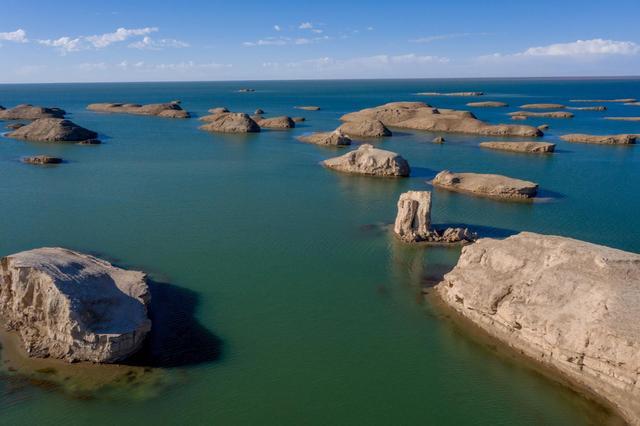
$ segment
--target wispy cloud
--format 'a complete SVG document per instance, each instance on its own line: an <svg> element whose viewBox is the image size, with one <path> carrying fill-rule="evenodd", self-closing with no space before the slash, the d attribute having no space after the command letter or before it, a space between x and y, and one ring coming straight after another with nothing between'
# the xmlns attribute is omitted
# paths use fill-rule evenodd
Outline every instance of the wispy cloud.
<svg viewBox="0 0 640 426"><path fill-rule="evenodd" d="M116 65L116 67L122 70L128 70L152 72L159 71L171 71L180 72L197 71L216 70L220 69L231 68L232 64L219 63L215 62L201 63L194 61L185 61L174 63L158 63L160 64L146 63L144 61L130 62L125 60Z"/></svg>
<svg viewBox="0 0 640 426"><path fill-rule="evenodd" d="M273 27L275 31L279 31L278 32L282 30L283 29L279 26L281 25L276 25L278 24L274 25L274 27Z"/></svg>
<svg viewBox="0 0 640 426"><path fill-rule="evenodd" d="M467 32L465 33L455 33L435 35L427 36L409 40L410 42L415 43L430 43L436 41L459 38L478 36L484 36L490 33L477 33Z"/></svg>
<svg viewBox="0 0 640 426"><path fill-rule="evenodd" d="M114 32L94 35L73 37L69 36L65 36L55 39L44 39L36 40L39 44L56 48L60 50L63 54L66 53L90 49L100 49L105 48L115 43L123 42L134 37L145 36L159 30L157 27L134 28L133 29L119 28Z"/></svg>
<svg viewBox="0 0 640 426"><path fill-rule="evenodd" d="M301 45L304 45L318 42L328 40L331 38L325 35L326 36L310 37L312 38L302 37L295 38L287 37L269 37L255 41L246 41L241 44L246 47L269 46Z"/></svg>
<svg viewBox="0 0 640 426"><path fill-rule="evenodd" d="M297 27L300 29L313 29L314 27L312 23L310 22L303 22Z"/></svg>
<svg viewBox="0 0 640 426"><path fill-rule="evenodd" d="M628 56L640 54L640 45L631 41L617 41L598 38L599 39L582 40L578 40L574 42L562 43L557 43L545 46L531 47L520 52L509 54L497 53L481 56L477 59L484 61L515 61L529 58L584 59L595 59L613 56Z"/></svg>
<svg viewBox="0 0 640 426"><path fill-rule="evenodd" d="M142 40L129 44L128 47L143 50L161 50L165 48L184 48L189 47L189 44L175 39L161 39L155 40L149 36L145 36Z"/></svg>
<svg viewBox="0 0 640 426"><path fill-rule="evenodd" d="M22 29L18 29L11 32L0 32L0 41L7 41L20 43L24 43L28 42L26 32Z"/></svg>

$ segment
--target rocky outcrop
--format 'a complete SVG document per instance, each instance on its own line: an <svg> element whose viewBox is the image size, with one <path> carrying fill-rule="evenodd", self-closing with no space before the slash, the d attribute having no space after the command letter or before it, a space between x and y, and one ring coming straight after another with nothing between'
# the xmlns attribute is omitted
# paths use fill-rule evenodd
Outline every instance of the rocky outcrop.
<svg viewBox="0 0 640 426"><path fill-rule="evenodd" d="M306 121L306 119L305 117L301 117L297 116L299 117L292 117L292 122L293 120L296 124L297 123Z"/></svg>
<svg viewBox="0 0 640 426"><path fill-rule="evenodd" d="M59 108L54 108L35 106L28 104L22 104L13 108L0 110L0 120L34 120L44 118L63 118L67 112Z"/></svg>
<svg viewBox="0 0 640 426"><path fill-rule="evenodd" d="M190 114L182 108L178 102L172 102L168 103L150 104L145 105L121 103L96 103L88 105L86 109L99 112L119 113L123 113L139 115L146 115L163 117L168 118L189 118Z"/></svg>
<svg viewBox="0 0 640 426"><path fill-rule="evenodd" d="M391 136L392 134L381 121L366 119L361 121L347 122L343 124L338 129L352 138L359 137L378 137Z"/></svg>
<svg viewBox="0 0 640 426"><path fill-rule="evenodd" d="M295 128L295 123L290 117L286 116L278 116L280 117L264 118L260 119L256 121L258 125L262 128L277 129L288 129Z"/></svg>
<svg viewBox="0 0 640 426"><path fill-rule="evenodd" d="M491 141L489 142L484 142L480 143L480 147L491 149L507 151L529 153L549 153L554 152L556 144L541 142L507 142Z"/></svg>
<svg viewBox="0 0 640 426"><path fill-rule="evenodd" d="M431 229L431 192L427 191L409 191L400 195L397 205L398 210L394 226L394 232L397 237L403 241L411 243L417 243L456 244L467 243L474 240L478 237L465 228L447 228L443 230Z"/></svg>
<svg viewBox="0 0 640 426"><path fill-rule="evenodd" d="M62 163L62 158L49 156L45 155L39 155L35 156L25 157L21 160L27 164L37 165L56 164Z"/></svg>
<svg viewBox="0 0 640 426"><path fill-rule="evenodd" d="M605 120L620 121L625 121L636 122L640 121L640 117L604 117Z"/></svg>
<svg viewBox="0 0 640 426"><path fill-rule="evenodd" d="M61 248L41 248L11 255L0 259L0 312L8 328L18 332L29 356L59 358L69 362L82 361L109 363L123 360L138 350L151 327L146 308L149 301L149 295L145 273L120 269L103 260L84 254Z"/></svg>
<svg viewBox="0 0 640 426"><path fill-rule="evenodd" d="M234 133L247 133L260 132L260 126L246 114L242 113L221 113L202 117L203 118L199 119L208 123L199 127L200 129L213 132Z"/></svg>
<svg viewBox="0 0 640 426"><path fill-rule="evenodd" d="M570 100L570 102L575 102L573 103L581 102L602 103L629 103L636 102L636 99L632 98L622 98L618 99L584 99L586 100L578 99Z"/></svg>
<svg viewBox="0 0 640 426"><path fill-rule="evenodd" d="M378 120L388 127L393 127L436 132L451 132L493 136L523 136L527 137L542 136L542 132L535 127L523 125L490 125L476 118L471 112L434 108L422 102L395 102L351 113L342 116L341 120L347 122L354 122L366 120Z"/></svg>
<svg viewBox="0 0 640 426"><path fill-rule="evenodd" d="M393 152L375 148L369 144L363 144L357 149L341 156L326 160L322 162L325 167L342 172L374 176L391 177L407 177L410 173L410 168L408 162L398 154Z"/></svg>
<svg viewBox="0 0 640 426"><path fill-rule="evenodd" d="M640 425L640 329L637 325L640 318L640 255L567 238L524 232L504 240L482 239L464 248L456 266L435 288L438 295L453 309L504 343L540 363L551 367L609 401L620 410L630 423Z"/></svg>
<svg viewBox="0 0 640 426"><path fill-rule="evenodd" d="M637 136L632 134L606 135L571 134L567 134L560 137L562 140L573 143L602 144L607 144L611 145L620 144L632 144L636 143Z"/></svg>
<svg viewBox="0 0 640 426"><path fill-rule="evenodd" d="M438 136L433 139L432 138L432 143L438 144L442 144L446 141L445 140L442 136Z"/></svg>
<svg viewBox="0 0 640 426"><path fill-rule="evenodd" d="M97 137L97 133L82 127L66 119L50 118L44 118L33 121L33 122L7 134L8 137L13 138L33 141L56 142L81 142L94 141Z"/></svg>
<svg viewBox="0 0 640 426"><path fill-rule="evenodd" d="M589 106L587 107L568 107L566 108L572 110L587 111L603 111L607 110L607 107L605 106Z"/></svg>
<svg viewBox="0 0 640 426"><path fill-rule="evenodd" d="M265 114L265 111L263 109L259 108L257 108L254 113L254 115L260 115Z"/></svg>
<svg viewBox="0 0 640 426"><path fill-rule="evenodd" d="M226 113L231 112L225 107L216 107L208 110L209 113L213 114Z"/></svg>
<svg viewBox="0 0 640 426"><path fill-rule="evenodd" d="M494 174L462 173L454 173L446 170L437 174L431 183L437 187L454 191L463 192L485 197L509 200L520 200L529 199L535 197L537 193L538 187L536 183Z"/></svg>
<svg viewBox="0 0 640 426"><path fill-rule="evenodd" d="M628 102L624 103L624 105L631 106L640 106L640 102L636 101L632 102Z"/></svg>
<svg viewBox="0 0 640 426"><path fill-rule="evenodd" d="M550 126L548 124L544 124L536 127L542 131L548 130Z"/></svg>
<svg viewBox="0 0 640 426"><path fill-rule="evenodd" d="M302 110L311 111L317 111L321 109L320 107L316 106L295 106L294 108Z"/></svg>
<svg viewBox="0 0 640 426"><path fill-rule="evenodd" d="M527 109L564 109L565 105L553 103L536 103L532 104L529 104L521 105L520 108Z"/></svg>
<svg viewBox="0 0 640 426"><path fill-rule="evenodd" d="M318 132L300 136L297 138L299 141L321 145L326 145L343 146L351 144L351 140L348 136L343 133L338 129L334 131L330 132Z"/></svg>
<svg viewBox="0 0 640 426"><path fill-rule="evenodd" d="M489 108L494 108L507 107L508 105L507 103L495 101L486 101L482 102L472 102L465 104L470 107Z"/></svg>
<svg viewBox="0 0 640 426"><path fill-rule="evenodd" d="M570 112L566 111L537 112L525 111L518 111L509 113L510 116L515 117L525 117L546 118L573 118L574 114Z"/></svg>
<svg viewBox="0 0 640 426"><path fill-rule="evenodd" d="M441 96L462 97L474 97L483 96L484 94L483 92L475 91L468 92L423 92L417 93L417 95L424 96Z"/></svg>

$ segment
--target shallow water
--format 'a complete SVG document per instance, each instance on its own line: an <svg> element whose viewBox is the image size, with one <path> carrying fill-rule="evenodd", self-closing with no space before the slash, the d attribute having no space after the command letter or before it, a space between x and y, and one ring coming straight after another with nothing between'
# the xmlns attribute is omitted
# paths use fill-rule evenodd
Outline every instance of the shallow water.
<svg viewBox="0 0 640 426"><path fill-rule="evenodd" d="M524 123L552 125L543 140L558 143L556 155L531 156L479 149L478 141L493 139L448 134L443 145L432 144L433 133L403 131L373 144L402 154L412 164L413 177L401 181L341 175L324 169L317 162L347 151L298 143L293 137L308 132L336 128L340 114L390 101L419 99L437 106L459 108L479 98L423 98L415 92L483 90L483 100L507 101L511 107L473 110L482 120L510 123L507 113L528 102L566 102L570 99L640 97L639 80L389 80L208 83L0 85L0 105L7 107L23 102L65 108L74 122L100 132L103 146L52 145L0 138L0 255L41 246L64 246L101 255L123 266L146 270L174 304L166 321L182 324L165 355L172 384L161 392L132 392L127 388L88 400L73 398L62 392L0 381L0 414L5 424L141 424L377 424L599 424L616 421L586 399L467 336L420 296L422 286L453 267L459 253L457 249L407 247L392 240L383 225L394 220L397 196L408 189L429 189L427 182L441 169L498 173L538 182L546 202L509 204L436 190L433 217L435 224L461 223L476 227L481 234L501 237L523 230L569 236L640 253L640 199L635 188L640 176L640 152L637 146L618 147L569 144L557 139L562 133L640 133L639 123L602 120L604 116L640 115L639 108L610 103L606 112L576 111L573 119L530 119ZM234 111L252 112L259 107L270 115L303 115L309 120L290 131L267 131L253 135L219 135L198 131L199 121L94 113L84 109L90 102L158 102L181 99L183 108L203 116L210 107L225 106ZM66 165L37 167L20 164L19 157L36 154L62 155ZM319 112L293 110L293 105L321 105ZM253 93L234 92L245 85L258 89Z"/></svg>

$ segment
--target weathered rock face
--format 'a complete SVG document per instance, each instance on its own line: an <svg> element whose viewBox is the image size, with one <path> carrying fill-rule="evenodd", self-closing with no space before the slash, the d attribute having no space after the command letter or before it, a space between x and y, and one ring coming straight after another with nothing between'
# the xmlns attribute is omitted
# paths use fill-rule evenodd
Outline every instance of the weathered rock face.
<svg viewBox="0 0 640 426"><path fill-rule="evenodd" d="M398 210L394 226L394 232L401 240L412 242L419 241L427 238L429 234L431 223L431 192L427 191L410 191L400 195L397 205Z"/></svg>
<svg viewBox="0 0 640 426"><path fill-rule="evenodd" d="M408 162L398 154L393 152L374 148L371 144L363 144L358 149L341 156L323 161L323 165L329 168L343 172L375 176L392 177L405 177L410 175L410 168Z"/></svg>
<svg viewBox="0 0 640 426"><path fill-rule="evenodd" d="M500 175L490 174L464 173L453 173L446 170L441 172L433 179L432 184L437 187L455 191L471 193L475 195L508 200L511 199L519 200L531 198L537 194L538 184L531 182Z"/></svg>
<svg viewBox="0 0 640 426"><path fill-rule="evenodd" d="M59 108L53 108L34 106L27 104L22 104L13 108L0 110L0 120L34 120L44 118L63 118L67 112Z"/></svg>
<svg viewBox="0 0 640 426"><path fill-rule="evenodd" d="M395 102L376 107L366 109L341 116L341 120L347 122L354 122L366 120L378 120L388 127L394 127L428 131L465 133L492 136L525 136L530 137L543 135L541 131L535 127L523 125L490 125L476 118L471 112L434 108L422 102Z"/></svg>
<svg viewBox="0 0 640 426"><path fill-rule="evenodd" d="M297 139L303 142L316 144L320 145L324 145L345 146L351 144L351 140L348 136L343 133L338 129L334 131L330 132L318 132L307 135L299 136Z"/></svg>
<svg viewBox="0 0 640 426"><path fill-rule="evenodd" d="M600 102L605 103L629 103L636 102L636 99L632 98L624 98L620 99L586 99L584 100L580 99L570 100L570 102L587 102L596 103Z"/></svg>
<svg viewBox="0 0 640 426"><path fill-rule="evenodd" d="M426 96L441 96L464 97L472 97L483 96L484 94L483 92L475 91L471 91L469 92L444 92L446 93L440 92L423 92L417 93L417 95Z"/></svg>
<svg viewBox="0 0 640 426"><path fill-rule="evenodd" d="M602 144L632 144L636 143L637 136L632 134L608 135L599 135L577 134L569 134L561 136L562 140L573 143Z"/></svg>
<svg viewBox="0 0 640 426"><path fill-rule="evenodd" d="M317 111L321 109L320 107L316 106L296 106L293 108L309 111Z"/></svg>
<svg viewBox="0 0 640 426"><path fill-rule="evenodd" d="M605 106L590 106L588 107L568 107L566 108L572 110L587 111L603 111L607 110L607 107Z"/></svg>
<svg viewBox="0 0 640 426"><path fill-rule="evenodd" d="M58 142L82 142L90 140L95 140L97 137L97 133L77 125L69 120L54 118L44 118L33 121L33 122L7 134L8 137L19 139L35 141Z"/></svg>
<svg viewBox="0 0 640 426"><path fill-rule="evenodd" d="M495 101L485 101L483 102L471 102L466 104L467 106L472 107L481 107L492 108L507 107L508 105L507 103Z"/></svg>
<svg viewBox="0 0 640 426"><path fill-rule="evenodd" d="M520 106L520 108L527 109L564 109L565 105L553 103L536 103L532 104L527 104Z"/></svg>
<svg viewBox="0 0 640 426"><path fill-rule="evenodd" d="M524 232L504 240L484 239L464 248L457 265L436 287L436 291L448 305L498 339L541 363L555 367L571 379L581 383L617 406L632 424L640 424L640 329L637 325L640 317L640 255L566 238Z"/></svg>
<svg viewBox="0 0 640 426"><path fill-rule="evenodd" d="M41 248L11 255L0 259L0 311L7 326L19 333L29 356L58 358L68 361L114 362L125 359L139 349L151 326L146 307L149 301L149 294L144 273L120 269L103 260L84 254L60 248Z"/></svg>
<svg viewBox="0 0 640 426"><path fill-rule="evenodd" d="M546 118L573 118L574 114L567 111L560 111L542 112L520 111L516 111L508 114L513 117L521 117L525 117Z"/></svg>
<svg viewBox="0 0 640 426"><path fill-rule="evenodd" d="M357 137L378 137L391 136L392 134L390 130L386 128L382 122L378 120L372 120L366 119L361 121L351 122L346 122L339 127L338 129L352 138Z"/></svg>
<svg viewBox="0 0 640 426"><path fill-rule="evenodd" d="M290 129L295 127L295 123L290 117L286 116L278 116L280 117L263 118L257 121L258 125L263 128L278 129Z"/></svg>
<svg viewBox="0 0 640 426"><path fill-rule="evenodd" d="M42 155L35 156L25 157L21 160L27 164L37 165L54 164L58 164L63 162L62 158Z"/></svg>
<svg viewBox="0 0 640 426"><path fill-rule="evenodd" d="M507 142L492 141L488 142L479 143L481 147L491 149L517 152L532 153L549 153L555 151L555 144L542 142Z"/></svg>
<svg viewBox="0 0 640 426"><path fill-rule="evenodd" d="M246 114L242 113L221 113L203 117L199 119L208 123L200 127L200 129L207 131L229 133L247 133L260 132L260 126Z"/></svg>
<svg viewBox="0 0 640 426"><path fill-rule="evenodd" d="M171 102L169 103L149 104L145 105L120 103L97 103L88 105L87 109L94 111L116 113L124 113L140 115L149 115L170 118L189 118L190 114L182 108L178 102Z"/></svg>

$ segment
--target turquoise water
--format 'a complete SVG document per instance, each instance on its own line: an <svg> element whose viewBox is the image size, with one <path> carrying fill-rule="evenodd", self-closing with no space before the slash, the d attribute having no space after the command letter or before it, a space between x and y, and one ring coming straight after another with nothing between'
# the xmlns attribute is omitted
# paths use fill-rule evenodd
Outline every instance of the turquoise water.
<svg viewBox="0 0 640 426"><path fill-rule="evenodd" d="M505 114L528 102L565 102L575 98L640 97L640 80L392 80L205 83L0 85L0 105L9 107L22 102L65 108L74 122L99 132L105 144L97 146L57 145L17 141L0 137L0 255L41 246L63 246L98 254L121 265L148 271L153 279L186 302L161 319L166 325L189 318L190 355L180 352L185 341L177 335L167 372L172 384L144 398L125 389L113 396L79 400L61 392L28 386L17 389L0 380L0 422L6 424L209 424L232 425L263 424L291 425L308 424L477 424L598 424L609 420L587 400L468 336L420 296L422 285L454 266L459 251L439 248L411 248L395 242L380 225L393 222L398 194L409 189L430 189L426 182L442 169L498 173L539 182L546 203L510 204L439 191L434 192L434 223L472 225L483 235L504 236L523 230L569 236L640 253L640 200L636 186L640 178L639 148L568 144L557 139L563 133L640 133L640 123L605 121L602 116L640 115L640 108L611 103L607 112L575 111L575 119L530 119L528 123L552 125L544 139L558 143L556 155L530 156L479 149L478 142L489 138L447 134L443 146L430 143L435 133L401 131L374 144L402 154L414 168L411 179L385 180L336 174L317 165L321 160L347 151L299 143L293 137L307 132L334 129L341 114L391 101L422 100L441 107L463 108L468 98L422 98L415 92L483 90L486 99L510 102L510 108L473 110L480 118L490 122L510 122ZM309 120L291 131L267 131L252 135L220 135L198 131L199 121L93 113L84 109L90 102L158 102L180 99L184 108L202 116L215 105L249 113L260 107L269 115L303 115ZM61 155L68 163L50 168L21 165L19 157L35 154ZM294 111L293 105L321 105L319 112ZM244 86L255 87L256 93L235 93Z"/></svg>

